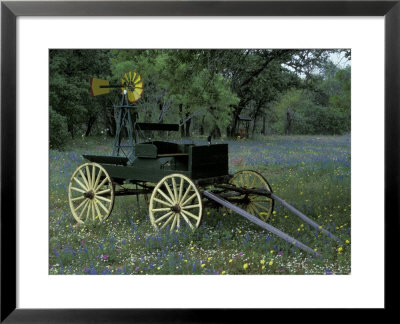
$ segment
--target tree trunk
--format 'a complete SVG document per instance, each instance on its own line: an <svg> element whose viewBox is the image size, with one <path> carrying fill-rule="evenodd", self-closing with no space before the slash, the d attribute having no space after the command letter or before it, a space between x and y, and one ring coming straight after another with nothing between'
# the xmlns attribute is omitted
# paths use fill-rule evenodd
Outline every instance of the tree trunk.
<svg viewBox="0 0 400 324"><path fill-rule="evenodd" d="M179 110L180 122L181 126L180 127L181 137L184 137L185 135L185 131L183 121L182 111L183 105L181 104L179 104Z"/></svg>
<svg viewBox="0 0 400 324"><path fill-rule="evenodd" d="M88 137L92 128L92 127L94 124L96 120L96 118L94 117L90 117L87 124L87 128L85 133L85 137Z"/></svg>
<svg viewBox="0 0 400 324"><path fill-rule="evenodd" d="M186 120L185 124L186 132L186 137L190 137L190 132L191 118L189 118L189 113L186 113Z"/></svg>
<svg viewBox="0 0 400 324"><path fill-rule="evenodd" d="M213 129L211 133L212 138L217 139L221 138L221 132L218 126L215 124Z"/></svg>
<svg viewBox="0 0 400 324"><path fill-rule="evenodd" d="M287 135L291 134L290 133L291 128L290 130L292 120L291 113L289 108L287 108L286 119L286 125L285 134Z"/></svg>
<svg viewBox="0 0 400 324"><path fill-rule="evenodd" d="M74 124L70 118L68 121L67 128L68 126L68 131L71 135L72 138L74 138Z"/></svg>
<svg viewBox="0 0 400 324"><path fill-rule="evenodd" d="M261 134L266 135L266 119L264 115L263 118L263 126L261 132Z"/></svg>
<svg viewBox="0 0 400 324"><path fill-rule="evenodd" d="M200 126L200 135L204 135L204 121L205 117L203 115L202 120Z"/></svg>

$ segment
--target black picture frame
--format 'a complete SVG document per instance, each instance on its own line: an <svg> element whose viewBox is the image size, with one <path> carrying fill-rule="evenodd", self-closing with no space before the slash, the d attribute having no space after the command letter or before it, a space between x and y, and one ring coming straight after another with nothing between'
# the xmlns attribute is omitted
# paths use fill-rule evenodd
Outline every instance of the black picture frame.
<svg viewBox="0 0 400 324"><path fill-rule="evenodd" d="M397 248L398 244L391 244L399 235L399 208L400 204L399 185L399 135L400 117L399 113L400 93L400 0L394 1L155 1L103 2L73 1L5 1L1 3L1 243L1 322L10 323L74 323L99 322L103 323L150 322L223 322L236 317L241 310L218 309L211 311L180 309L169 310L139 309L17 309L16 274L16 211L17 207L16 194L16 167L17 163L16 150L16 53L16 17L21 16L385 16L385 201L384 205L385 219L385 310L397 307L395 298L390 297L398 285L398 275L393 266L394 260L398 254ZM262 316L266 310L254 310L252 316Z"/></svg>

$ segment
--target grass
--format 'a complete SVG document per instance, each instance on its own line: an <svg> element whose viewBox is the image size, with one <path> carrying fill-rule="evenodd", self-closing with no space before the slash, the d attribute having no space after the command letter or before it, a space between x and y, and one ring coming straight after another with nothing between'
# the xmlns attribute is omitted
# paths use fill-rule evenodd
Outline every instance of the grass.
<svg viewBox="0 0 400 324"><path fill-rule="evenodd" d="M277 204L269 223L321 253L324 258L319 258L301 251L294 246L271 234L224 208L205 210L201 226L195 231L186 230L170 233L166 231L155 232L148 218L148 208L144 199L136 200L134 196L117 197L112 213L106 221L77 226L69 209L67 191L69 180L73 172L85 160L80 156L85 153L110 154L113 139L103 138L76 139L70 142L66 151L50 151L49 274L56 274L281 274L349 274L351 270L351 208L350 185L350 136L310 136L280 137L276 136L258 140L241 140L223 141L229 144L229 168L231 173L244 169L250 169L260 172L269 181L275 194L291 204L342 240L341 245L320 234L300 219ZM197 140L198 144L206 140Z"/></svg>

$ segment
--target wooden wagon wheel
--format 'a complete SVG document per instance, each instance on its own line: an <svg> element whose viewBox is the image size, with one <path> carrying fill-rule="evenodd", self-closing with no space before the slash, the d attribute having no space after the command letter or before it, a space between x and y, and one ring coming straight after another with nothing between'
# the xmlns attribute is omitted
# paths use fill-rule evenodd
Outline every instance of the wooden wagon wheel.
<svg viewBox="0 0 400 324"><path fill-rule="evenodd" d="M265 221L267 221L271 215L273 211L274 205L274 200L265 196L255 195L248 194L248 195L243 194L234 198L239 201L237 202L243 205L246 211L255 216L256 216ZM249 170L244 170L236 172L230 180L230 183L238 187L252 189L264 188L272 192L272 188L264 177L259 173L255 171Z"/></svg>
<svg viewBox="0 0 400 324"><path fill-rule="evenodd" d="M110 215L113 207L115 198L114 193L114 186L111 178L106 170L100 165L96 163L85 163L77 168L71 178L68 191L69 197L69 204L73 215L77 222L81 224L89 219L102 221Z"/></svg>
<svg viewBox="0 0 400 324"><path fill-rule="evenodd" d="M170 224L170 232L183 226L188 226L192 229L197 228L200 224L202 218L203 206L200 192L191 179L181 174L172 174L165 177L157 183L152 193L150 200L149 209L150 221L156 230L163 229Z"/></svg>

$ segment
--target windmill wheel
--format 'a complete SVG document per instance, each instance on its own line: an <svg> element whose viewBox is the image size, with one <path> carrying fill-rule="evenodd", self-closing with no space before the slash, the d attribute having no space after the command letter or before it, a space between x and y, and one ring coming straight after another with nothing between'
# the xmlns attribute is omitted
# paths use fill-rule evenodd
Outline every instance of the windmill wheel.
<svg viewBox="0 0 400 324"><path fill-rule="evenodd" d="M73 174L70 181L68 193L70 209L77 222L81 224L90 219L94 220L102 221L110 215L114 204L114 187L111 178L105 169L100 165L96 163L85 163L78 167Z"/></svg>
<svg viewBox="0 0 400 324"><path fill-rule="evenodd" d="M124 74L123 78L121 78L121 85L122 83L121 92L123 93L126 89L129 102L132 103L137 101L140 99L143 92L143 82L141 76L136 72L129 71Z"/></svg>
<svg viewBox="0 0 400 324"><path fill-rule="evenodd" d="M200 192L189 177L179 174L173 174L165 177L157 183L153 191L150 199L149 210L150 219L151 223L156 230L163 229L170 224L170 232L183 226L187 226L193 229L197 228L200 224L202 217L203 206Z"/></svg>
<svg viewBox="0 0 400 324"><path fill-rule="evenodd" d="M263 220L263 221L267 221L271 215L273 211L274 203L274 199L264 196L248 194L242 194L244 195L237 196L233 199L238 201L238 204L243 206L247 212ZM236 172L230 180L230 184L232 184L238 187L252 189L257 189L261 188L266 189L272 192L272 188L264 177L260 173L250 170L244 170Z"/></svg>

